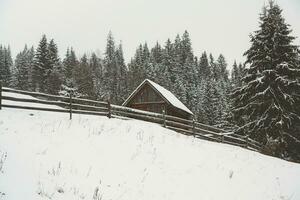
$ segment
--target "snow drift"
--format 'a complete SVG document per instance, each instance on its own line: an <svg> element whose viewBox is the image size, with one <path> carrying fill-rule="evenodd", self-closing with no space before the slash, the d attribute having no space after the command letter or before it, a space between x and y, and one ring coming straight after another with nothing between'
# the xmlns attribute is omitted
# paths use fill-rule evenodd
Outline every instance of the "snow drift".
<svg viewBox="0 0 300 200"><path fill-rule="evenodd" d="M234 199L252 200L256 199L300 199L300 165L264 155L234 146L210 142L182 135L155 124L134 120L109 119L104 117L81 115L75 115L70 121L68 114L9 109L3 108L0 112L0 199L7 200L57 199L138 200L165 200Z"/></svg>

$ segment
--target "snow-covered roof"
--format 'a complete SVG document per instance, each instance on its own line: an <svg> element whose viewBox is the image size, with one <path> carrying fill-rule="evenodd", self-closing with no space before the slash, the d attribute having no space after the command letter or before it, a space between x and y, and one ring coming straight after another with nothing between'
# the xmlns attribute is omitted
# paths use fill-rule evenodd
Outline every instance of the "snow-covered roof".
<svg viewBox="0 0 300 200"><path fill-rule="evenodd" d="M167 102L173 106L190 114L193 115L193 113L177 98L173 93L156 83L148 79L145 79L132 93L124 102L122 105L125 106L130 100L141 88L145 83L149 83L149 85L153 87Z"/></svg>

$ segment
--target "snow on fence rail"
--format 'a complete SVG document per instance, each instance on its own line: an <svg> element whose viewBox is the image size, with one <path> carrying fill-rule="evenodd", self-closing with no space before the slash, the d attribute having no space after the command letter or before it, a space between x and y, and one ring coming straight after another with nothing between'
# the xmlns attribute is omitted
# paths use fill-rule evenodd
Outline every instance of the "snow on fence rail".
<svg viewBox="0 0 300 200"><path fill-rule="evenodd" d="M227 133L223 130L215 127L200 123L193 120L188 120L173 116L145 111L130 108L111 104L108 102L77 98L73 98L71 93L68 97L53 95L42 93L25 91L2 87L0 82L0 111L2 107L9 108L34 110L58 112L69 113L71 120L73 113L104 116L108 117L136 119L160 124L166 128L170 129L183 134L193 136L197 138L239 146L245 148L256 151L261 151L263 145L252 139L232 133ZM30 95L36 98L20 97L12 94ZM29 104L22 105L14 103L10 104L8 102L31 103ZM52 107L48 107L45 105L52 105ZM5 99L7 102L3 103ZM57 108L53 107L54 104Z"/></svg>

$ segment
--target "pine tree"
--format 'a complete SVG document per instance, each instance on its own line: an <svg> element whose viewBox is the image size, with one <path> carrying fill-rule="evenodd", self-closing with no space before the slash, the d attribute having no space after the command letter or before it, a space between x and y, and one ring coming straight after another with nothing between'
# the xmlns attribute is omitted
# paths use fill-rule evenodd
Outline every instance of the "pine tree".
<svg viewBox="0 0 300 200"><path fill-rule="evenodd" d="M162 61L162 49L161 45L157 42L155 46L151 49L150 56L150 62L154 64L159 63L163 62Z"/></svg>
<svg viewBox="0 0 300 200"><path fill-rule="evenodd" d="M248 57L246 62L249 66L243 79L245 85L238 89L232 94L235 98L235 117L244 119L244 125L237 131L247 135L267 145L271 141L275 143L272 147L272 154L283 157L288 155L292 156L293 149L298 149L293 145L298 144L299 149L300 136L299 131L295 131L296 124L299 119L299 111L297 107L300 103L299 99L300 89L300 69L297 62L298 50L292 43L295 38L290 35L291 31L285 21L281 14L282 10L272 1L265 7L260 17L260 29L256 31L251 36L251 48L244 54Z"/></svg>
<svg viewBox="0 0 300 200"><path fill-rule="evenodd" d="M92 70L89 65L87 56L84 54L79 63L74 69L74 73L73 74L75 82L76 90L80 95L82 97L88 98L95 99L95 92L94 87L92 74Z"/></svg>
<svg viewBox="0 0 300 200"><path fill-rule="evenodd" d="M239 80L239 69L236 61L234 61L234 63L232 67L231 76L231 81L232 85L234 88L242 86L238 84Z"/></svg>
<svg viewBox="0 0 300 200"><path fill-rule="evenodd" d="M34 53L34 49L32 46L29 50L26 44L23 50L24 51L19 52L16 57L15 62L15 71L13 75L13 86L19 89L26 90L31 90L31 78L33 65Z"/></svg>
<svg viewBox="0 0 300 200"><path fill-rule="evenodd" d="M103 98L104 93L103 82L103 61L95 54L97 53L92 53L91 57L89 61L89 64L92 71L92 78L94 86L96 98L100 100L104 99Z"/></svg>
<svg viewBox="0 0 300 200"><path fill-rule="evenodd" d="M116 73L115 54L116 49L115 44L115 42L113 36L111 32L109 32L107 39L107 43L106 48L104 62L104 78L103 82L104 82L105 93L106 99L110 99L113 103L114 101L115 92L116 84L115 82L116 78Z"/></svg>
<svg viewBox="0 0 300 200"><path fill-rule="evenodd" d="M177 62L180 58L180 48L178 52L176 51L175 46L177 44L172 44L171 40L169 39L168 39L165 44L162 55L162 63L159 67L157 73L157 79L158 83L172 91L176 92L174 93L176 94L182 98L185 98L179 94L182 94L182 90L183 84L182 86L173 88L175 82L177 84L181 83L182 85L182 80L180 72L182 70L181 65ZM178 91L175 90L178 89Z"/></svg>
<svg viewBox="0 0 300 200"><path fill-rule="evenodd" d="M212 54L210 54L209 57L209 64L211 71L211 78L216 81L217 80L219 79L220 69L218 67Z"/></svg>
<svg viewBox="0 0 300 200"><path fill-rule="evenodd" d="M55 66L59 66L60 64L60 59L59 59L57 46L54 41L55 40L51 39L48 46L49 60L50 68L54 68Z"/></svg>
<svg viewBox="0 0 300 200"><path fill-rule="evenodd" d="M37 49L35 54L34 63L33 73L32 77L33 89L34 91L38 91L45 92L46 83L46 79L47 77L50 73L50 65L48 49L48 45L46 35L43 35L41 40L40 41Z"/></svg>
<svg viewBox="0 0 300 200"><path fill-rule="evenodd" d="M129 84L130 91L134 90L146 77L147 79L146 72L146 65L145 61L147 61L149 60L146 60L146 56L144 56L144 51L143 46L141 43L138 48L136 50L134 57L131 61L128 66L129 70L130 83Z"/></svg>
<svg viewBox="0 0 300 200"><path fill-rule="evenodd" d="M216 67L218 68L219 76L218 74L218 79L221 79L225 81L226 82L230 81L229 80L228 74L229 75L227 68L227 63L224 56L221 54L220 54L216 62Z"/></svg>
<svg viewBox="0 0 300 200"><path fill-rule="evenodd" d="M106 94L106 98L111 100L112 103L118 104L122 103L125 98L126 94L128 90L127 85L130 84L126 81L127 73L127 68L124 61L122 45L121 44L117 47L116 47L114 39L111 32L110 32L107 39L107 43L104 61L104 72L103 70L104 78L103 80L104 84L104 90ZM133 73L137 62L142 64L143 54L143 48L140 44L138 58L133 59L131 63L131 80L130 80L131 84L135 83L134 75L138 78L141 77L137 74Z"/></svg>
<svg viewBox="0 0 300 200"><path fill-rule="evenodd" d="M6 48L1 45L0 48L0 81L2 82L3 86L8 86L10 85L11 77L11 71L13 66L13 62L12 60L10 48L9 46Z"/></svg>
<svg viewBox="0 0 300 200"><path fill-rule="evenodd" d="M206 52L203 52L199 60L199 66L198 75L199 79L204 79L208 77L210 77L211 73L210 64L209 66L208 58Z"/></svg>
<svg viewBox="0 0 300 200"><path fill-rule="evenodd" d="M186 31L185 31L182 36L181 45L181 55L182 53L181 58L182 56L181 61L181 63L184 64L188 59L192 60L194 57L192 49L191 40L188 32Z"/></svg>
<svg viewBox="0 0 300 200"><path fill-rule="evenodd" d="M63 72L58 54L58 51L57 46L54 41L53 39L49 41L48 48L48 53L49 63L48 72L46 76L46 81L45 79L46 86L45 90L47 93L54 94L58 94L59 90L60 91L62 83L63 83Z"/></svg>
<svg viewBox="0 0 300 200"><path fill-rule="evenodd" d="M116 103L119 104L123 103L127 97L128 95L128 90L127 71L127 67L126 67L124 58L123 53L123 48L121 43L116 50L115 55L117 70L117 80ZM150 54L148 50L146 53L149 54ZM149 57L149 55L146 55L146 57Z"/></svg>
<svg viewBox="0 0 300 200"><path fill-rule="evenodd" d="M220 108L219 101L220 98L217 86L217 82L215 80L211 79L207 79L203 81L202 84L203 90L202 88L203 93L202 102L202 107L203 117L204 118L200 119L203 123L211 125L215 125L219 123L220 112Z"/></svg>
<svg viewBox="0 0 300 200"><path fill-rule="evenodd" d="M64 59L63 62L64 81L64 87L67 88L71 89L72 87L74 90L75 85L75 81L73 75L74 70L75 68L79 63L76 56L75 52L72 47L71 49L68 48Z"/></svg>

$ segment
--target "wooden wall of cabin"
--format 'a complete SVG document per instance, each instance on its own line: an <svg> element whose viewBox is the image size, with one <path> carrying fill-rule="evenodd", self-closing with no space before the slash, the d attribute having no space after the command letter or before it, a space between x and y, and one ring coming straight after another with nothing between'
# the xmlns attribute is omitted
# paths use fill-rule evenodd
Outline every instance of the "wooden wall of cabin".
<svg viewBox="0 0 300 200"><path fill-rule="evenodd" d="M158 113L162 113L164 108L165 110L167 115L170 115L186 119L192 119L192 116L189 114L172 106L167 104L163 98L150 86L146 83L140 90L137 94L134 95L134 96L127 105L129 107L141 110L153 112Z"/></svg>
<svg viewBox="0 0 300 200"><path fill-rule="evenodd" d="M189 114L176 108L172 106L168 105L166 108L166 114L169 115L170 115L186 119L192 119L192 115Z"/></svg>
<svg viewBox="0 0 300 200"><path fill-rule="evenodd" d="M147 84L141 88L141 89L130 101L127 106L138 109L142 110L147 111L158 113L162 113L163 108L166 106L166 102L158 94Z"/></svg>

